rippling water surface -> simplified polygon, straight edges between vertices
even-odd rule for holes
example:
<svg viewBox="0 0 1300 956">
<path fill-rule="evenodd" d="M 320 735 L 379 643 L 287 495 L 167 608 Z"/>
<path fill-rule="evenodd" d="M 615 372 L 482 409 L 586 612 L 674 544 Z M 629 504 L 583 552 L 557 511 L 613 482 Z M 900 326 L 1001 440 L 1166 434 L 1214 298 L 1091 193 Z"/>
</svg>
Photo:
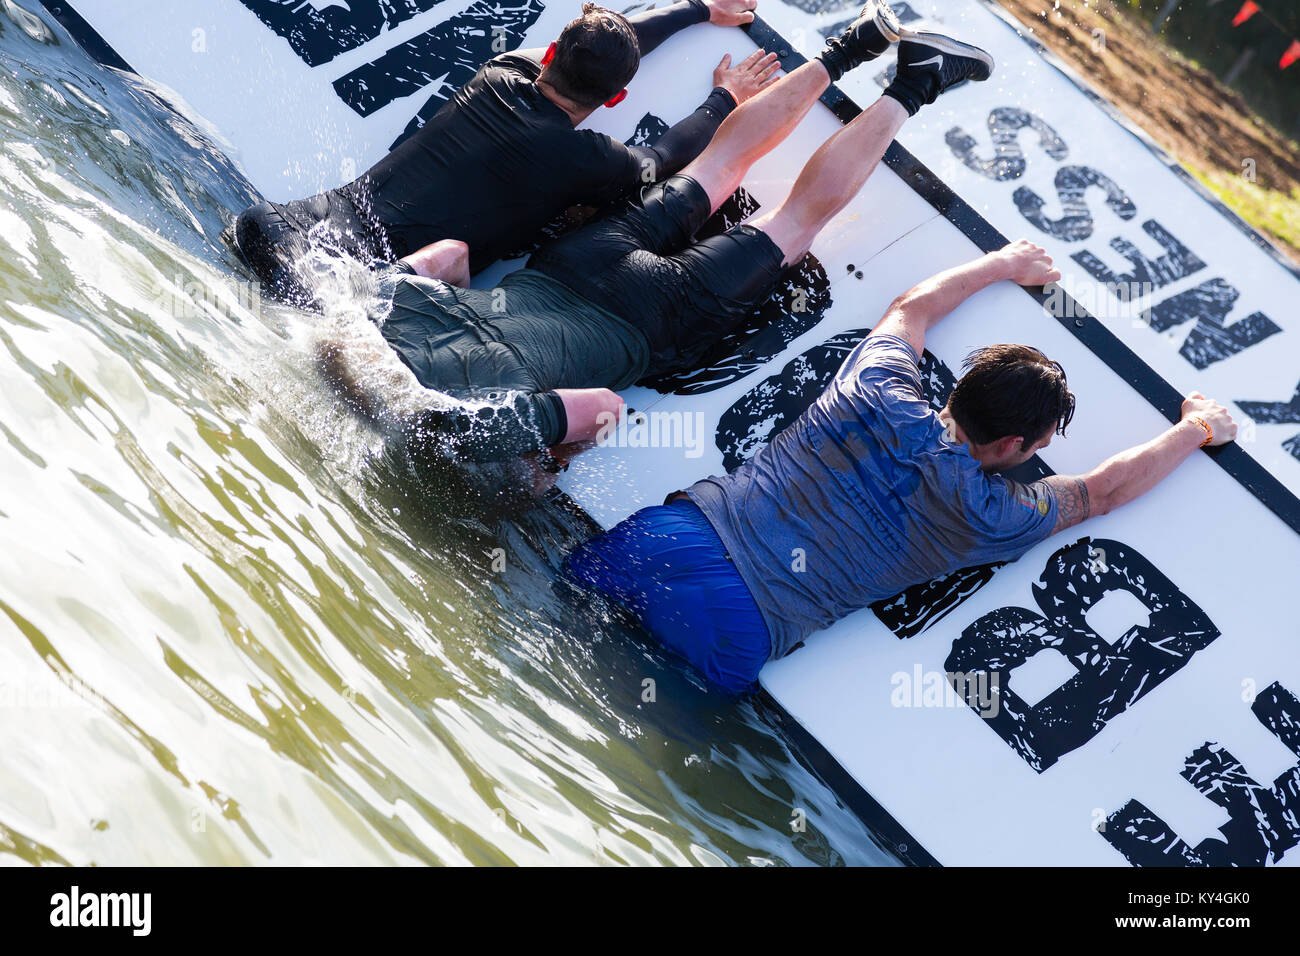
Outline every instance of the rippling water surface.
<svg viewBox="0 0 1300 956">
<path fill-rule="evenodd" d="M 759 707 L 709 696 L 627 628 L 566 607 L 551 588 L 560 557 L 588 531 L 582 518 L 551 505 L 513 523 L 450 521 L 434 489 L 418 486 L 378 454 L 379 438 L 338 408 L 310 361 L 310 318 L 261 303 L 218 237 L 227 218 L 255 195 L 236 169 L 140 80 L 98 67 L 56 26 L 50 43 L 32 37 L 0 9 L 0 711 L 0 861 L 39 863 L 891 863 L 856 819 L 795 758 Z M 641 701 L 644 678 L 658 682 L 655 702 Z M 806 830 L 791 828 L 796 809 L 807 814 Z"/>
</svg>

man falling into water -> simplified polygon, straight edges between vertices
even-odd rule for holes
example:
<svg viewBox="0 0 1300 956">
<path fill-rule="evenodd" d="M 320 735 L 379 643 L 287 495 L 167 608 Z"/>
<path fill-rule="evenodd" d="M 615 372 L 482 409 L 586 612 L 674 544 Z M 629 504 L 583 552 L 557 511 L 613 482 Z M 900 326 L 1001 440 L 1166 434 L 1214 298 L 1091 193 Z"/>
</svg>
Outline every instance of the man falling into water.
<svg viewBox="0 0 1300 956">
<path fill-rule="evenodd" d="M 602 105 L 613 106 L 621 99 L 643 56 L 683 27 L 706 21 L 725 26 L 751 22 L 757 0 L 684 0 L 627 18 L 587 2 L 548 50 L 519 50 L 493 58 L 421 128 L 355 181 L 311 198 L 283 204 L 264 202 L 241 213 L 233 231 L 237 248 L 272 294 L 307 308 L 315 305 L 310 280 L 297 264 L 312 247 L 371 264 L 410 256 L 422 272 L 468 285 L 469 276 L 536 237 L 543 226 L 571 207 L 602 205 L 643 184 L 676 172 L 698 155 L 733 108 L 774 79 L 775 56 L 758 51 L 734 68 L 726 56 L 713 73 L 714 89 L 697 110 L 663 134 L 655 146 L 627 146 L 603 134 L 574 128 Z"/>
</svg>

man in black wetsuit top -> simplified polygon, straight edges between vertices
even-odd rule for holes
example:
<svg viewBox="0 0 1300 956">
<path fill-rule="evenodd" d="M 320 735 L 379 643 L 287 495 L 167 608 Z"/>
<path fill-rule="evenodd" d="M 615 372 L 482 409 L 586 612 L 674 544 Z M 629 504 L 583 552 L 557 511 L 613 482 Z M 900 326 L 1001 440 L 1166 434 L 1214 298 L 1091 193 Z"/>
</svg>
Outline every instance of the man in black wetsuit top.
<svg viewBox="0 0 1300 956">
<path fill-rule="evenodd" d="M 684 0 L 627 18 L 587 2 L 548 50 L 520 50 L 494 57 L 421 128 L 355 181 L 317 196 L 284 204 L 264 202 L 242 212 L 234 229 L 235 242 L 270 294 L 307 307 L 313 300 L 294 264 L 312 244 L 367 262 L 401 259 L 442 240 L 442 245 L 424 254 L 431 267 L 442 258 L 459 259 L 468 246 L 469 271 L 475 272 L 536 238 L 543 226 L 574 205 L 598 206 L 679 170 L 701 152 L 722 120 L 742 101 L 775 79 L 776 57 L 759 54 L 733 67 L 728 56 L 714 72 L 714 89 L 696 111 L 666 132 L 654 146 L 628 146 L 596 131 L 575 129 L 594 109 L 617 103 L 643 56 L 680 28 L 707 20 L 724 26 L 752 21 L 757 0 Z M 454 281 L 468 277 L 444 271 L 442 277 Z"/>
<path fill-rule="evenodd" d="M 907 119 L 955 84 L 989 78 L 994 62 L 985 51 L 942 35 L 903 31 L 888 5 L 870 0 L 859 17 L 820 54 L 746 102 L 725 121 L 702 154 L 682 171 L 611 205 L 584 227 L 543 243 L 524 268 L 508 274 L 494 289 L 463 288 L 434 273 L 421 252 L 405 258 L 382 280 L 392 304 L 380 327 L 382 338 L 368 352 L 328 341 L 323 352 L 327 374 L 361 409 L 390 409 L 413 443 L 443 457 L 474 462 L 499 461 L 599 437 L 622 410 L 617 391 L 645 377 L 694 368 L 707 349 L 733 330 L 772 292 L 784 269 L 802 259 L 818 232 L 857 194 Z M 785 201 L 724 233 L 693 242 L 696 232 L 740 184 L 750 166 L 789 135 L 833 81 L 901 40 L 897 73 L 881 98 L 824 143 L 804 166 Z M 399 406 L 384 389 L 404 376 L 426 399 Z"/>
</svg>

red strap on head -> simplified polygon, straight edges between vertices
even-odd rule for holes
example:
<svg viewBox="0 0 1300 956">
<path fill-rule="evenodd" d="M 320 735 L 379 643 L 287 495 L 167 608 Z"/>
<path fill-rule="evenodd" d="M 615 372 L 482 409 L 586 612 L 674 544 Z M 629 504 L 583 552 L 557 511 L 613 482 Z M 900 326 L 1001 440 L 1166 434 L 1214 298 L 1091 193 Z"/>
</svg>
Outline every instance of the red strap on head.
<svg viewBox="0 0 1300 956">
<path fill-rule="evenodd" d="M 625 88 L 614 97 L 604 104 L 606 108 L 613 108 L 623 101 L 626 98 L 628 90 Z"/>
<path fill-rule="evenodd" d="M 553 59 L 555 55 L 557 47 L 557 42 L 552 42 L 547 49 L 541 60 L 541 64 L 544 66 L 548 65 Z"/>
</svg>

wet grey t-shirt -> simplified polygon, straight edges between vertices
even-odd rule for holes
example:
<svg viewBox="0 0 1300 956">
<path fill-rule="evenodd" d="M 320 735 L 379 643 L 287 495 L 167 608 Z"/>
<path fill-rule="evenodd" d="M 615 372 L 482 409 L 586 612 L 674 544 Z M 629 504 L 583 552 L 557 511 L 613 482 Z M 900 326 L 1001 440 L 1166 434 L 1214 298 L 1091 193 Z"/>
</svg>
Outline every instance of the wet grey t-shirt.
<svg viewBox="0 0 1300 956">
<path fill-rule="evenodd" d="M 938 576 L 972 565 L 1015 559 L 1051 534 L 1056 520 L 1057 503 L 1049 491 L 983 472 L 963 444 L 946 441 L 944 426 L 923 395 L 917 356 L 903 338 L 873 333 L 855 348 L 825 391 L 801 417 L 731 475 L 707 478 L 688 489 L 688 494 L 710 520 L 759 606 L 772 639 L 774 657 L 784 656 L 797 642 L 856 610 Z"/>
</svg>

